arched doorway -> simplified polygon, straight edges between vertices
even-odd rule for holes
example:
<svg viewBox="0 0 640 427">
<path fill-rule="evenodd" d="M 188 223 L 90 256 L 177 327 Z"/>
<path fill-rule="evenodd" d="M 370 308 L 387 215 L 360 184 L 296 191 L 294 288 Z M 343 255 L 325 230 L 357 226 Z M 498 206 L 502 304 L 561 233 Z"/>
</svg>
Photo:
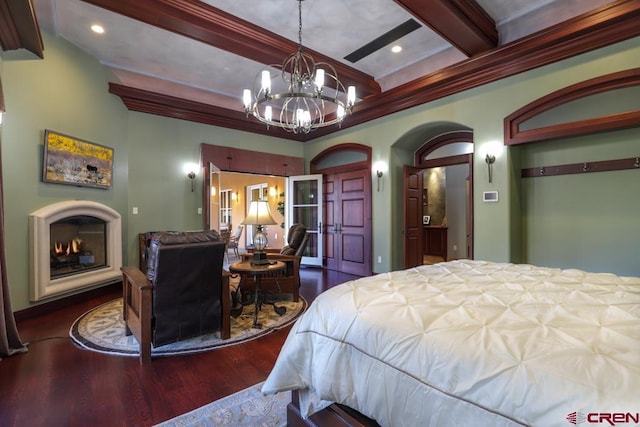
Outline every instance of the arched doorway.
<svg viewBox="0 0 640 427">
<path fill-rule="evenodd" d="M 421 126 L 409 132 L 394 145 L 406 151 L 411 150 L 413 154 L 412 164 L 405 163 L 402 167 L 402 228 L 401 233 L 402 260 L 399 260 L 402 267 L 407 268 L 436 260 L 446 260 L 462 258 L 473 258 L 473 130 L 455 123 L 445 121 Z"/>
<path fill-rule="evenodd" d="M 371 150 L 369 146 L 351 143 L 334 146 L 324 151 L 310 161 L 311 174 L 323 174 L 323 188 L 324 222 L 322 229 L 324 244 L 324 268 L 364 276 L 370 275 L 372 271 L 372 254 Z"/>
</svg>

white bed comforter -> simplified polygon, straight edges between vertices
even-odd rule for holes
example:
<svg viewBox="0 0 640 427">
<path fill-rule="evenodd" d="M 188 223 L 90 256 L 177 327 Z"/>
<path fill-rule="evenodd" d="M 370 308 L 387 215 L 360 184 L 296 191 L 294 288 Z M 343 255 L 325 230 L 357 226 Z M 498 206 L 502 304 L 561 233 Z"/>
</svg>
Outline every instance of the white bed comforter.
<svg viewBox="0 0 640 427">
<path fill-rule="evenodd" d="M 570 413 L 579 421 L 594 420 L 594 414 L 631 413 L 635 417 L 640 411 L 640 279 L 524 265 L 464 260 L 437 264 L 363 278 L 337 286 L 320 295 L 294 326 L 262 390 L 266 394 L 300 388 L 303 399 L 313 392 L 324 401 L 345 404 L 376 420 L 383 426 L 570 426 Z M 302 404 L 303 416 L 319 408 Z"/>
</svg>

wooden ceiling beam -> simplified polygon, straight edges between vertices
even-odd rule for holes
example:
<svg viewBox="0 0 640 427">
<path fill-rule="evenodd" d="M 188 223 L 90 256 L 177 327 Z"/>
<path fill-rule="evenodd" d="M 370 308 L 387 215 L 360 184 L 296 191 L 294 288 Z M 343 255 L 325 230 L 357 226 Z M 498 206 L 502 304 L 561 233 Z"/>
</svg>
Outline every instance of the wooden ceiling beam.
<svg viewBox="0 0 640 427">
<path fill-rule="evenodd" d="M 499 38 L 495 23 L 491 17 L 473 0 L 394 0 L 420 21 L 428 26 L 466 55 L 471 57 L 494 48 L 498 46 Z"/>
<path fill-rule="evenodd" d="M 289 55 L 298 50 L 298 44 L 285 38 L 202 2 L 187 0 L 82 0 L 85 2 L 128 17 L 193 39 L 215 47 L 247 58 L 263 64 L 280 64 Z M 304 51 L 311 54 L 317 62 L 326 62 L 332 65 L 345 86 L 355 85 L 359 96 L 364 98 L 381 93 L 380 85 L 369 75 L 310 49 Z"/>
<path fill-rule="evenodd" d="M 396 88 L 357 103 L 352 114 L 347 116 L 341 125 L 342 129 L 353 126 L 486 84 L 635 37 L 640 37 L 640 0 L 619 0 L 514 42 L 416 79 Z M 309 134 L 296 135 L 272 128 L 268 131 L 263 124 L 245 116 L 242 112 L 192 102 L 114 84 L 110 84 L 110 92 L 121 97 L 129 109 L 142 112 L 167 116 L 304 142 L 339 131 L 338 127 L 321 128 Z M 117 86 L 123 90 L 114 90 Z"/>
<path fill-rule="evenodd" d="M 21 49 L 25 49 L 31 52 L 37 56 L 43 58 L 44 47 L 34 9 L 30 0 L 0 0 L 0 47 L 5 51 Z"/>
<path fill-rule="evenodd" d="M 621 0 L 603 6 L 516 41 L 406 83 L 371 99 L 361 101 L 355 105 L 352 115 L 346 117 L 341 125 L 343 129 L 468 90 L 524 72 L 626 40 L 640 36 L 640 0 Z M 324 128 L 314 132 L 313 139 L 336 131 Z"/>
</svg>

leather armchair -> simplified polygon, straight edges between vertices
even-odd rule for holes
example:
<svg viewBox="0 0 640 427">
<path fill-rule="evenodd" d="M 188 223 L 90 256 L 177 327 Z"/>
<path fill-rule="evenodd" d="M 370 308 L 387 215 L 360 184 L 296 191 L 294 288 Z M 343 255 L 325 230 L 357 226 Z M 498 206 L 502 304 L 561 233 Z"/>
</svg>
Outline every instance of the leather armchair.
<svg viewBox="0 0 640 427">
<path fill-rule="evenodd" d="M 122 267 L 123 279 L 123 316 L 125 323 L 125 333 L 129 335 L 133 334 L 140 345 L 140 355 L 141 363 L 151 361 L 151 346 L 156 347 L 213 332 L 220 331 L 221 338 L 226 339 L 230 337 L 230 306 L 229 275 L 222 269 L 225 245 L 215 230 L 197 232 L 155 232 L 148 249 L 147 270 L 146 275 L 138 268 L 131 266 Z"/>
<path fill-rule="evenodd" d="M 299 300 L 300 275 L 300 262 L 309 239 L 309 235 L 304 224 L 298 223 L 291 226 L 287 234 L 287 245 L 281 249 L 265 249 L 268 259 L 283 261 L 286 265 L 286 269 L 282 276 L 277 278 L 277 284 L 275 278 L 266 277 L 261 280 L 261 287 L 264 292 L 275 294 L 278 292 L 278 283 L 282 294 L 291 294 L 294 302 Z M 240 286 L 244 295 L 253 292 L 251 283 L 247 283 L 247 278 L 242 276 Z M 251 252 L 242 255 L 244 261 L 250 261 L 253 255 Z"/>
</svg>

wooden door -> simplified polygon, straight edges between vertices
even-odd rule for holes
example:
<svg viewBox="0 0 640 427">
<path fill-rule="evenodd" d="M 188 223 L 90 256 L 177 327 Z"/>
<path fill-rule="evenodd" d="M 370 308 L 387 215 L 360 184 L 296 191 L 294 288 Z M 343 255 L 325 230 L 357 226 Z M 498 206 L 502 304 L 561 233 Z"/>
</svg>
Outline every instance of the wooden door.
<svg viewBox="0 0 640 427">
<path fill-rule="evenodd" d="M 403 168 L 403 234 L 404 259 L 404 268 L 410 268 L 423 264 L 423 226 L 421 213 L 423 204 L 423 169 L 405 165 Z"/>
<path fill-rule="evenodd" d="M 467 252 L 466 257 L 469 259 L 474 259 L 474 209 L 473 186 L 473 154 L 469 154 L 468 156 L 469 174 L 466 181 L 466 193 L 467 197 L 466 212 L 466 238 Z"/>
<path fill-rule="evenodd" d="M 366 276 L 371 274 L 372 270 L 371 243 L 371 206 L 370 187 L 371 183 L 368 169 L 357 170 L 326 175 L 323 180 L 323 197 L 325 204 L 325 268 L 357 275 Z"/>
</svg>

